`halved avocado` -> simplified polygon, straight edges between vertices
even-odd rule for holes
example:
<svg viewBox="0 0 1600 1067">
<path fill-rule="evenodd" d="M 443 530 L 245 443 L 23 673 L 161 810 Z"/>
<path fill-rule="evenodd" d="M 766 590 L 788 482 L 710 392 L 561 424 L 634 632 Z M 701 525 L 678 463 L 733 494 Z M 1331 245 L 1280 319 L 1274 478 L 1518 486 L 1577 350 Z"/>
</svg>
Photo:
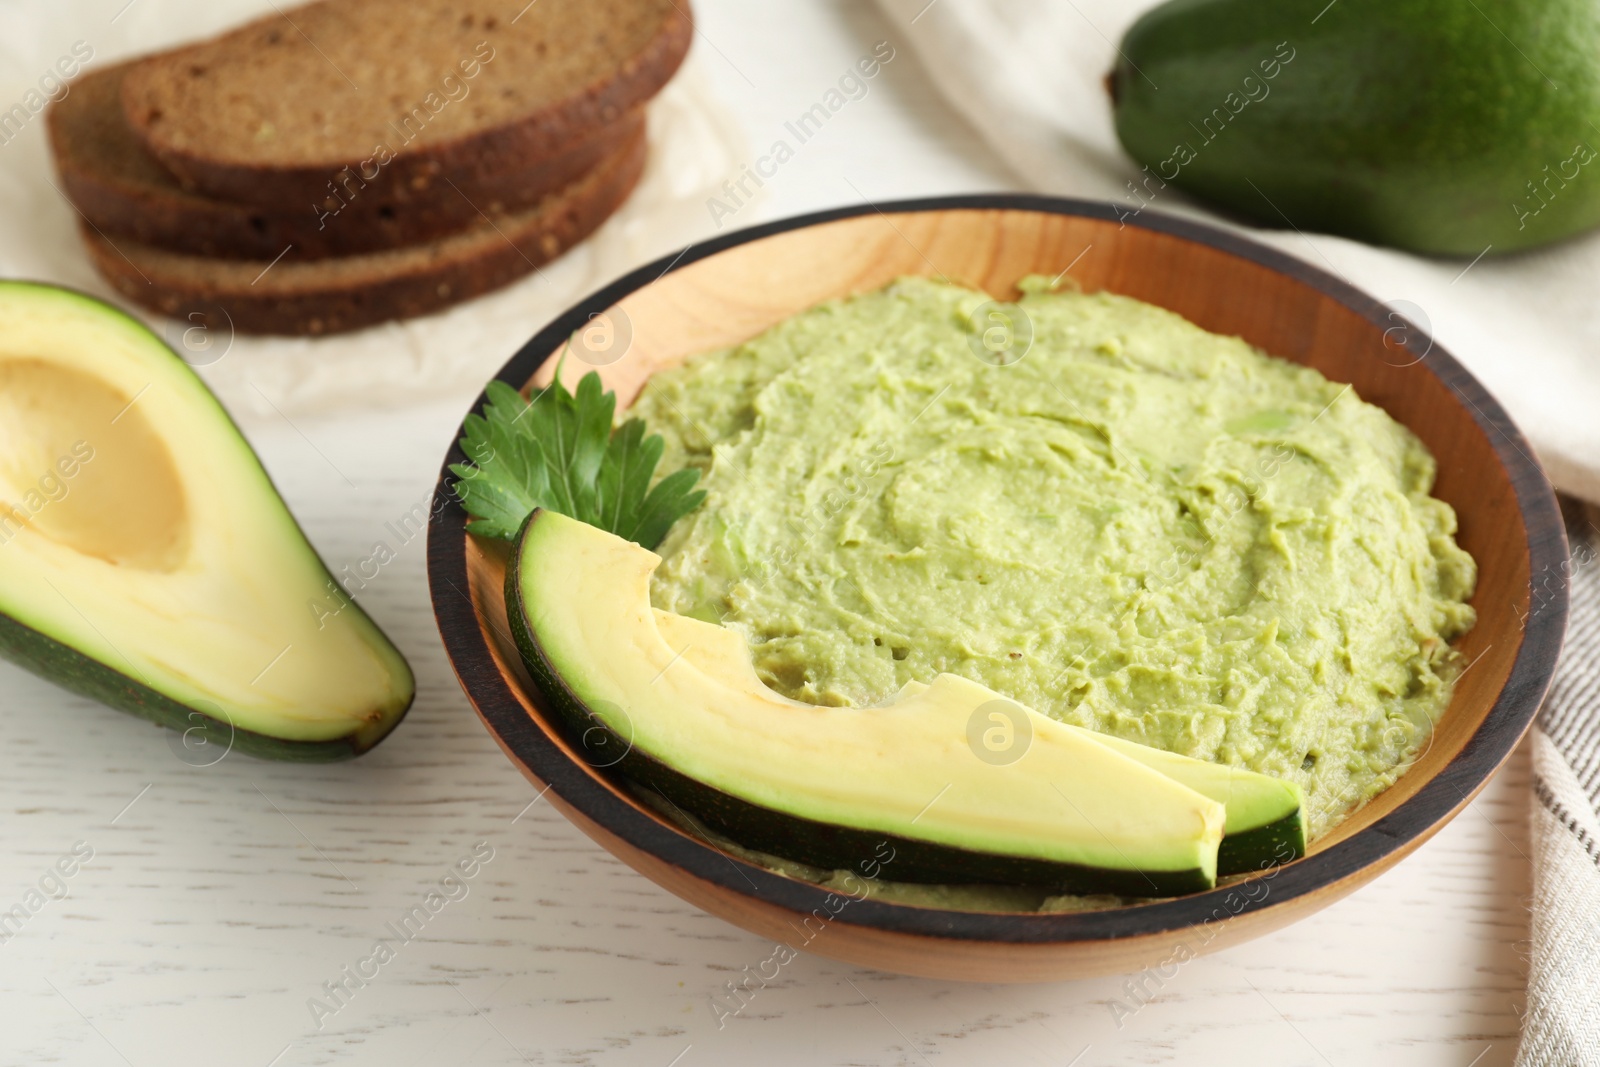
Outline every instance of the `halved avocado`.
<svg viewBox="0 0 1600 1067">
<path fill-rule="evenodd" d="M 1225 805 L 1226 815 L 1223 839 L 1219 847 L 1217 870 L 1218 877 L 1257 871 L 1296 859 L 1306 853 L 1303 793 L 1297 784 L 1255 772 L 1180 755 L 1071 725 L 1066 728 L 1077 731 Z M 735 687 L 766 689 L 755 669 L 743 638 L 738 632 L 694 618 L 655 609 L 654 618 L 664 641 L 681 652 L 685 661 Z M 899 692 L 910 696 L 928 689 L 925 683 L 910 681 Z"/>
<path fill-rule="evenodd" d="M 321 762 L 351 757 L 369 749 L 393 729 L 413 700 L 414 684 L 408 664 L 375 624 L 344 595 L 297 525 L 237 427 L 189 366 L 142 322 L 87 295 L 37 283 L 0 281 L 0 655 L 73 691 L 219 746 L 264 758 Z"/>
<path fill-rule="evenodd" d="M 969 741 L 972 722 L 1001 696 L 967 679 L 942 674 L 926 690 L 871 709 L 823 707 L 796 702 L 757 685 L 747 658 L 739 669 L 729 640 L 719 646 L 734 672 L 724 677 L 698 668 L 661 636 L 647 583 L 661 558 L 638 545 L 567 517 L 540 510 L 530 516 L 517 542 L 506 581 L 511 629 L 530 672 L 563 717 L 578 748 L 660 793 L 711 828 L 744 846 L 822 867 L 855 867 L 887 839 L 895 856 L 885 876 L 900 881 L 1045 885 L 1070 892 L 1165 896 L 1212 887 L 1226 812 L 1221 804 L 1063 724 L 1022 708 L 1032 740 L 1015 762 L 999 764 L 981 757 Z"/>
</svg>

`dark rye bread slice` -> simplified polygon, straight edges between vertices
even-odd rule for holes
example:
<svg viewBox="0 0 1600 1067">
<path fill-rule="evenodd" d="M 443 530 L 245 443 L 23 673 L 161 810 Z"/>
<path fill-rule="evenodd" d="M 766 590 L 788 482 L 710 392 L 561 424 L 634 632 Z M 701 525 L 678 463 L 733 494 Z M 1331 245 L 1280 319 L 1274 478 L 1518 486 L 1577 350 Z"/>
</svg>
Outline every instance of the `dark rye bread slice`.
<svg viewBox="0 0 1600 1067">
<path fill-rule="evenodd" d="M 51 106 L 47 116 L 51 145 L 64 192 L 92 226 L 113 237 L 125 236 L 162 249 L 232 259 L 270 259 L 291 245 L 298 260 L 395 248 L 452 233 L 491 217 L 531 206 L 589 171 L 636 136 L 644 119 L 637 110 L 606 126 L 557 157 L 523 170 L 487 177 L 469 195 L 441 183 L 426 197 L 396 200 L 388 169 L 379 169 L 368 182 L 352 175 L 334 196 L 287 211 L 220 200 L 185 190 L 145 149 L 126 124 L 120 104 L 120 87 L 133 62 L 89 72 L 71 83 L 67 95 Z"/>
<path fill-rule="evenodd" d="M 295 210 L 323 196 L 339 172 L 387 169 L 396 195 L 423 196 L 447 180 L 471 196 L 480 183 L 556 156 L 636 108 L 659 90 L 681 62 L 694 32 L 686 0 L 538 0 L 523 7 L 501 0 L 326 0 L 275 12 L 224 36 L 148 59 L 126 73 L 121 91 L 125 117 L 146 148 L 186 186 L 222 199 Z"/>
<path fill-rule="evenodd" d="M 388 320 L 421 315 L 501 287 L 550 260 L 592 232 L 628 195 L 642 170 L 646 149 L 643 133 L 587 175 L 530 210 L 489 221 L 455 235 L 409 248 L 335 259 L 262 261 L 224 261 L 161 250 L 123 240 L 113 242 L 84 226 L 80 229 L 96 267 L 120 293 L 144 307 L 198 324 L 250 333 L 317 335 L 346 331 Z"/>
</svg>

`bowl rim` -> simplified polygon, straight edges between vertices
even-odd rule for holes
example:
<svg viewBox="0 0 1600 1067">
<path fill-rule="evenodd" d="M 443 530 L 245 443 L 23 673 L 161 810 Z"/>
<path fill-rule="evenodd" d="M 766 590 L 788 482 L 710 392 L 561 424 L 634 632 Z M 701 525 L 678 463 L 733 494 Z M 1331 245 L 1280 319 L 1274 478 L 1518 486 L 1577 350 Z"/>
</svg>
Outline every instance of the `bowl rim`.
<svg viewBox="0 0 1600 1067">
<path fill-rule="evenodd" d="M 1328 848 L 1281 867 L 1200 893 L 1097 911 L 1052 913 L 959 911 L 861 898 L 839 909 L 840 894 L 751 864 L 657 821 L 590 777 L 590 770 L 564 754 L 527 714 L 496 665 L 467 591 L 466 515 L 449 486 L 450 465 L 466 459 L 458 442 L 465 424 L 455 432 L 437 482 L 427 547 L 430 594 L 446 652 L 470 701 L 503 748 L 586 820 L 657 860 L 730 892 L 801 914 L 835 906 L 834 920 L 885 932 L 958 941 L 1054 944 L 1162 935 L 1249 913 L 1258 915 L 1337 884 L 1424 839 L 1481 789 L 1530 727 L 1552 678 L 1564 635 L 1569 605 L 1564 584 L 1525 623 L 1523 640 L 1509 675 L 1482 723 L 1452 760 L 1393 812 Z M 1109 202 L 1026 194 L 972 194 L 873 202 L 797 215 L 708 238 L 636 269 L 585 297 L 540 330 L 503 365 L 494 378 L 520 390 L 568 337 L 592 317 L 675 270 L 735 247 L 784 233 L 859 216 L 970 210 L 1032 212 L 1117 222 L 1201 243 L 1289 276 L 1343 305 L 1383 330 L 1393 324 L 1390 307 L 1325 271 L 1227 229 L 1154 211 L 1128 212 Z M 1566 535 L 1553 489 L 1509 415 L 1468 370 L 1421 329 L 1406 329 L 1405 343 L 1454 395 L 1465 401 L 1512 483 L 1528 539 L 1530 578 L 1566 559 Z M 1270 877 L 1274 885 L 1256 899 L 1239 889 Z M 480 411 L 487 395 L 481 392 L 469 411 Z"/>
</svg>

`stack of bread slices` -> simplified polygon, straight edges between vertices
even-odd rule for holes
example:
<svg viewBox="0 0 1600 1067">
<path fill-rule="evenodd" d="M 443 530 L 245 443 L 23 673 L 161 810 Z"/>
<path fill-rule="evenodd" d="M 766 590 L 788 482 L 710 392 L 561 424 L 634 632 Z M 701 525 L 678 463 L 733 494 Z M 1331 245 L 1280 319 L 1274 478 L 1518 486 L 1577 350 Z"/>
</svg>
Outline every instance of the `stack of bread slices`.
<svg viewBox="0 0 1600 1067">
<path fill-rule="evenodd" d="M 97 269 L 129 300 L 167 315 L 245 332 L 318 335 L 427 313 L 506 284 L 552 259 L 594 230 L 630 193 L 642 169 L 646 150 L 642 109 L 682 62 L 693 32 L 686 0 L 532 0 L 442 0 L 324 0 L 276 12 L 215 39 L 84 73 L 50 110 L 50 136 L 62 190 L 80 212 L 84 242 Z"/>
</svg>

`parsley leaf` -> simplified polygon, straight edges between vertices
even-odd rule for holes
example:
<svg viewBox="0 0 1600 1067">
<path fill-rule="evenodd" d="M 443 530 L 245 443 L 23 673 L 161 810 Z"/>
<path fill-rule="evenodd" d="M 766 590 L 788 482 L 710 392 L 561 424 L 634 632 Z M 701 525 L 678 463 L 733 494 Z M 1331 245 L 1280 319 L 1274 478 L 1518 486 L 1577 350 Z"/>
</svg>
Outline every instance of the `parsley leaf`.
<svg viewBox="0 0 1600 1067">
<path fill-rule="evenodd" d="M 489 538 L 513 541 L 526 517 L 537 507 L 559 512 L 654 549 L 677 519 L 698 507 L 707 493 L 693 490 L 699 471 L 682 469 L 650 485 L 665 444 L 659 434 L 646 435 L 643 421 L 634 417 L 613 430 L 616 394 L 604 391 L 597 372 L 589 371 L 571 394 L 561 382 L 559 365 L 553 383 L 528 401 L 503 381 L 490 382 L 482 415 L 468 415 L 460 445 L 471 462 L 452 465 L 456 495 L 470 515 L 468 531 Z"/>
</svg>

